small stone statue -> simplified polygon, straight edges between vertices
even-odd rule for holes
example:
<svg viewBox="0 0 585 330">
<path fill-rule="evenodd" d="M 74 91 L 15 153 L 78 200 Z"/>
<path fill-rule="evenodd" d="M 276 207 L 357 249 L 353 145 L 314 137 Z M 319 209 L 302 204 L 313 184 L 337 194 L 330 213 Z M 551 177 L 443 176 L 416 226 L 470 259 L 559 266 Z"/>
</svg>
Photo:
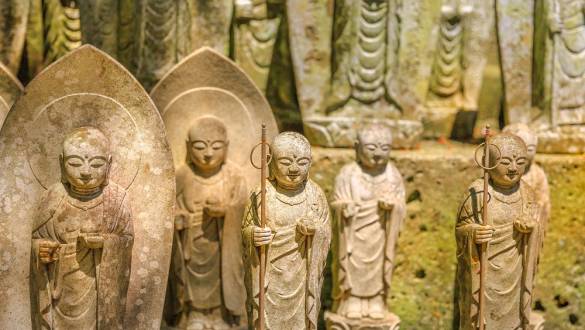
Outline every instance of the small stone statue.
<svg viewBox="0 0 585 330">
<path fill-rule="evenodd" d="M 389 161 L 392 140 L 391 131 L 383 126 L 374 125 L 360 130 L 355 144 L 357 161 L 343 167 L 335 181 L 332 204 L 334 216 L 334 226 L 338 243 L 334 250 L 336 283 L 333 296 L 337 297 L 335 313 L 327 313 L 328 328 L 354 329 L 367 323 L 373 329 L 396 329 L 400 320 L 386 309 L 386 299 L 390 290 L 396 245 L 405 215 L 406 207 L 404 183 L 400 173 Z"/>
<path fill-rule="evenodd" d="M 528 161 L 525 172 L 522 179 L 531 186 L 536 194 L 537 201 L 541 208 L 540 215 L 544 235 L 548 226 L 548 222 L 551 208 L 550 195 L 548 182 L 546 174 L 542 168 L 537 164 L 534 161 L 538 144 L 538 138 L 534 131 L 524 124 L 513 124 L 506 126 L 503 130 L 503 132 L 516 135 L 522 139 L 526 145 L 527 149 L 527 159 Z"/>
<path fill-rule="evenodd" d="M 123 313 L 129 281 L 129 271 L 133 241 L 133 223 L 126 190 L 108 179 L 112 160 L 109 142 L 102 132 L 93 127 L 82 127 L 71 132 L 65 139 L 61 156 L 62 180 L 50 188 L 40 202 L 33 228 L 32 260 L 33 296 L 34 316 L 41 318 L 36 320 L 34 328 L 55 330 L 84 329 L 117 329 L 123 327 Z"/>
<path fill-rule="evenodd" d="M 229 144 L 226 127 L 218 118 L 211 116 L 199 117 L 190 129 L 187 142 L 188 156 L 188 163 L 177 170 L 177 201 L 176 205 L 174 251 L 170 282 L 174 305 L 174 313 L 177 325 L 191 329 L 225 329 L 238 324 L 240 317 L 244 314 L 245 294 L 241 253 L 241 222 L 248 193 L 245 180 L 238 166 L 228 161 L 227 156 Z"/>
<path fill-rule="evenodd" d="M 487 259 L 485 281 L 485 307 L 484 318 L 487 330 L 504 329 L 528 329 L 530 323 L 533 281 L 537 259 L 540 230 L 538 201 L 533 189 L 521 179 L 529 163 L 526 146 L 520 138 L 511 134 L 503 133 L 490 138 L 489 158 L 490 162 L 487 211 L 490 220 L 482 219 L 483 201 L 483 179 L 478 179 L 472 183 L 460 208 L 456 228 L 457 252 L 458 265 L 457 270 L 459 321 L 459 329 L 477 329 L 479 322 L 479 303 L 481 244 L 487 243 Z"/>
<path fill-rule="evenodd" d="M 297 133 L 286 132 L 278 135 L 272 143 L 272 160 L 270 164 L 270 177 L 266 192 L 267 228 L 260 227 L 259 213 L 259 190 L 252 194 L 246 210 L 242 230 L 244 248 L 245 280 L 248 297 L 247 305 L 249 328 L 258 326 L 259 262 L 258 246 L 266 246 L 265 299 L 265 329 L 317 329 L 323 275 L 331 236 L 328 205 L 325 196 L 320 187 L 307 177 L 311 163 L 311 146 L 305 137 Z"/>
</svg>

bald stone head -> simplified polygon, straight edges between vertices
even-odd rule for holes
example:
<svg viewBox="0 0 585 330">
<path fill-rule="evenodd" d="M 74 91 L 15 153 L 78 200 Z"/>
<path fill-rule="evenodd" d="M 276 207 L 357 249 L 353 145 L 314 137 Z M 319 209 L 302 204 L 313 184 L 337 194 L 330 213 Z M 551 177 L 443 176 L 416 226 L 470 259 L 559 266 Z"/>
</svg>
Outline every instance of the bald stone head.
<svg viewBox="0 0 585 330">
<path fill-rule="evenodd" d="M 71 188 L 80 193 L 93 193 L 100 188 L 108 184 L 108 176 L 111 164 L 110 143 L 107 137 L 99 130 L 93 127 L 81 127 L 74 130 L 67 135 L 64 140 L 62 153 L 60 157 L 62 169 L 63 182 L 69 184 Z"/>
<path fill-rule="evenodd" d="M 501 133 L 490 138 L 490 167 L 496 167 L 488 172 L 494 185 L 503 188 L 508 189 L 512 188 L 518 184 L 522 176 L 525 172 L 528 161 L 526 146 L 522 139 L 514 134 L 506 133 Z"/>
<path fill-rule="evenodd" d="M 506 126 L 503 130 L 504 133 L 508 133 L 516 135 L 522 139 L 526 145 L 529 164 L 530 165 L 534 159 L 536 153 L 538 141 L 538 137 L 535 133 L 528 125 L 519 123 L 520 124 L 513 124 Z"/>
<path fill-rule="evenodd" d="M 390 158 L 390 154 L 392 142 L 392 133 L 388 127 L 378 124 L 374 124 L 361 128 L 357 134 L 357 140 L 355 144 L 357 162 L 364 168 L 370 170 L 381 170 L 385 168 Z"/>
<path fill-rule="evenodd" d="M 306 182 L 311 164 L 311 149 L 309 141 L 301 134 L 294 132 L 283 132 L 275 137 L 271 145 L 272 153 L 272 161 L 270 165 L 271 176 L 274 177 L 279 187 L 290 190 L 294 190 L 299 188 Z"/>
<path fill-rule="evenodd" d="M 189 158 L 195 167 L 202 172 L 213 172 L 218 170 L 226 161 L 229 142 L 227 138 L 227 129 L 224 123 L 216 117 L 212 116 L 206 116 L 198 118 L 189 130 L 187 145 L 188 143 Z"/>
</svg>

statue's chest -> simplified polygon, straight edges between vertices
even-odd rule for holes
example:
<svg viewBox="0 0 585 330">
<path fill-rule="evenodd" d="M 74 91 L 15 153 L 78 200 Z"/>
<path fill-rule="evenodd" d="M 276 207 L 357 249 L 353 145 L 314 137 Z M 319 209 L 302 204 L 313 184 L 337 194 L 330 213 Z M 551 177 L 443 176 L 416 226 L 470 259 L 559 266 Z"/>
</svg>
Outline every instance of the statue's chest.
<svg viewBox="0 0 585 330">
<path fill-rule="evenodd" d="M 218 180 L 213 182 L 207 183 L 202 183 L 197 180 L 193 179 L 188 181 L 185 185 L 183 193 L 184 199 L 185 204 L 189 207 L 194 207 L 203 204 L 207 201 L 222 201 L 226 190 L 223 183 L 223 180 Z"/>
<path fill-rule="evenodd" d="M 276 229 L 296 225 L 297 220 L 303 217 L 307 211 L 307 205 L 306 201 L 303 201 L 298 204 L 294 205 L 288 204 L 273 196 L 268 200 L 267 207 L 267 214 L 270 221 L 270 225 Z"/>
<path fill-rule="evenodd" d="M 100 232 L 103 219 L 103 204 L 98 205 L 91 208 L 81 208 L 67 203 L 67 204 L 62 207 L 55 216 L 54 226 L 57 237 L 65 243 L 74 243 L 81 232 L 92 233 Z"/>
<path fill-rule="evenodd" d="M 495 198 L 493 201 L 490 201 L 489 214 L 489 218 L 492 225 L 497 226 L 502 225 L 509 224 L 513 223 L 516 219 L 522 215 L 523 205 L 522 200 L 519 195 L 518 198 L 514 200 L 504 202 Z"/>
<path fill-rule="evenodd" d="M 355 176 L 352 180 L 352 194 L 355 200 L 360 201 L 368 201 L 379 198 L 388 196 L 394 193 L 396 189 L 396 185 L 391 182 L 386 178 L 379 180 L 368 179 L 361 175 L 359 176 Z"/>
<path fill-rule="evenodd" d="M 583 6 L 582 2 L 577 0 L 556 0 L 560 16 L 563 19 L 568 19 L 577 16 L 577 15 L 582 16 L 583 14 L 582 10 Z"/>
</svg>

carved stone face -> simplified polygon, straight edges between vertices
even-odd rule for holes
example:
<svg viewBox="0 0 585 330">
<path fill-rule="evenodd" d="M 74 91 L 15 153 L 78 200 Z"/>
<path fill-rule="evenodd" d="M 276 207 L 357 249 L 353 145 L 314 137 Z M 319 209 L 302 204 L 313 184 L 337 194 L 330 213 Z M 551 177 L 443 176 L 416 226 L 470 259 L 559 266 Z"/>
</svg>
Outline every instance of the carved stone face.
<svg viewBox="0 0 585 330">
<path fill-rule="evenodd" d="M 218 119 L 209 115 L 198 120 L 189 131 L 188 149 L 189 157 L 195 167 L 205 172 L 217 170 L 226 161 L 229 142 L 227 138 L 226 126 Z"/>
<path fill-rule="evenodd" d="M 66 137 L 63 144 L 63 151 L 61 158 L 64 179 L 74 188 L 80 191 L 89 191 L 94 190 L 104 185 L 107 179 L 111 163 L 111 157 L 109 151 L 109 142 L 105 136 L 97 129 L 90 127 L 83 127 L 75 130 Z"/>
<path fill-rule="evenodd" d="M 527 158 L 530 165 L 535 157 L 537 148 L 538 140 L 537 136 L 527 125 L 523 124 L 513 124 L 505 127 L 503 132 L 512 134 L 516 135 L 522 139 L 526 146 L 527 152 Z"/>
<path fill-rule="evenodd" d="M 286 132 L 277 136 L 272 144 L 273 154 L 271 165 L 271 174 L 276 179 L 278 186 L 287 189 L 296 189 L 302 185 L 307 179 L 311 163 L 311 158 L 310 145 L 306 139 L 298 133 Z"/>
<path fill-rule="evenodd" d="M 386 128 L 377 126 L 373 126 L 361 130 L 358 134 L 358 138 L 355 145 L 358 162 L 364 167 L 371 169 L 376 169 L 385 167 L 389 160 L 390 156 L 392 139 L 390 131 Z"/>
<path fill-rule="evenodd" d="M 494 185 L 503 188 L 511 188 L 518 184 L 522 176 L 525 172 L 528 161 L 526 148 L 522 140 L 518 137 L 512 134 L 502 133 L 492 138 L 491 143 L 499 147 L 501 154 L 499 164 L 493 169 L 489 171 L 490 177 Z M 494 166 L 498 160 L 499 153 L 493 146 L 490 150 L 490 167 Z"/>
</svg>

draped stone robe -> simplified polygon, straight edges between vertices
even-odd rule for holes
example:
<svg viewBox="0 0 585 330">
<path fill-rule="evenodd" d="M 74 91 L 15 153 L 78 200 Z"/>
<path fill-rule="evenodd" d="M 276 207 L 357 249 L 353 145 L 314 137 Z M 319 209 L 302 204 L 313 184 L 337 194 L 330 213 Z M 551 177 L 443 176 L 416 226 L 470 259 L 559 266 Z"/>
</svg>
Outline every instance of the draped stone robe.
<svg viewBox="0 0 585 330">
<path fill-rule="evenodd" d="M 405 190 L 402 177 L 396 168 L 391 164 L 387 165 L 386 170 L 380 175 L 373 177 L 363 171 L 358 163 L 354 162 L 344 167 L 336 178 L 332 202 L 332 207 L 334 214 L 334 226 L 337 236 L 336 253 L 337 287 L 340 293 L 365 298 L 387 293 L 391 283 L 395 252 L 398 236 L 404 220 L 406 211 Z M 343 206 L 348 203 L 355 203 L 358 208 L 358 213 L 350 219 L 343 217 Z M 390 211 L 381 210 L 378 205 L 378 201 L 383 198 L 395 202 L 394 208 Z"/>
<path fill-rule="evenodd" d="M 488 206 L 490 222 L 496 230 L 488 248 L 488 262 L 486 276 L 486 307 L 485 316 L 487 323 L 486 330 L 528 329 L 531 311 L 533 281 L 537 258 L 539 240 L 540 224 L 535 227 L 531 233 L 523 234 L 515 229 L 513 223 L 522 213 L 529 214 L 537 207 L 534 191 L 522 180 L 518 189 L 514 192 L 506 195 L 497 191 L 490 185 L 488 191 L 491 197 Z M 481 223 L 483 180 L 478 179 L 469 187 L 467 197 L 460 209 L 456 227 L 457 251 L 457 285 L 460 329 L 476 329 L 478 325 L 480 266 L 480 248 L 474 241 L 470 225 Z M 538 212 L 531 217 L 538 221 Z"/>
<path fill-rule="evenodd" d="M 242 218 L 247 196 L 247 191 L 245 179 L 236 165 L 226 162 L 218 174 L 210 178 L 204 178 L 196 175 L 189 164 L 177 170 L 177 193 L 176 206 L 178 211 L 185 211 L 188 215 L 184 230 L 175 232 L 170 281 L 169 301 L 171 305 L 167 310 L 169 321 L 174 324 L 180 314 L 191 309 L 206 310 L 219 307 L 223 305 L 228 312 L 235 316 L 243 316 L 245 301 L 245 290 L 243 282 L 243 268 L 241 256 L 241 240 L 240 231 Z M 212 218 L 203 212 L 205 201 L 214 198 L 226 207 L 224 217 Z"/>
<path fill-rule="evenodd" d="M 266 249 L 265 298 L 265 329 L 317 329 L 317 323 L 320 307 L 320 300 L 323 277 L 331 236 L 329 208 L 324 193 L 313 181 L 308 180 L 302 192 L 295 196 L 287 196 L 276 191 L 275 182 L 267 186 L 267 225 L 275 234 L 272 242 Z M 259 213 L 259 190 L 251 195 L 246 211 L 242 231 L 244 247 L 244 259 L 246 270 L 245 278 L 248 294 L 247 307 L 249 326 L 253 328 L 258 318 L 259 270 L 259 250 L 253 243 L 253 226 L 260 226 Z M 297 221 L 303 217 L 310 217 L 316 226 L 316 234 L 309 239 L 297 231 Z"/>
<path fill-rule="evenodd" d="M 122 329 L 130 271 L 133 240 L 133 225 L 132 214 L 125 190 L 111 181 L 98 197 L 85 202 L 70 196 L 69 188 L 60 183 L 52 186 L 40 202 L 37 216 L 34 220 L 31 282 L 32 290 L 33 328 L 38 329 L 64 330 L 75 329 Z M 38 252 L 40 238 L 59 242 L 58 260 L 48 264 L 40 263 Z M 100 233 L 104 238 L 103 249 L 91 249 L 78 243 L 80 233 Z"/>
</svg>

